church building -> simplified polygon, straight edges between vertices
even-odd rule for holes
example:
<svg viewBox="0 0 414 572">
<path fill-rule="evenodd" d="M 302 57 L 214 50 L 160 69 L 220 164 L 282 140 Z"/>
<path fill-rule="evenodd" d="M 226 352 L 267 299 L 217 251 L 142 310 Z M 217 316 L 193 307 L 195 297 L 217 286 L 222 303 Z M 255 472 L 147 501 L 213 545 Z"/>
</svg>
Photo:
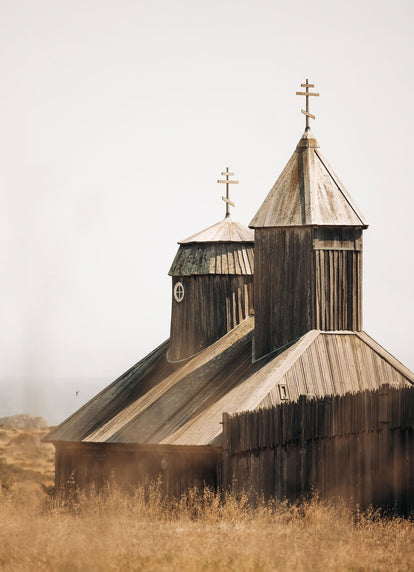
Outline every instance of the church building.
<svg viewBox="0 0 414 572">
<path fill-rule="evenodd" d="M 247 228 L 231 218 L 229 191 L 235 173 L 224 172 L 226 188 L 226 218 L 181 242 L 169 272 L 171 279 L 171 337 L 132 367 L 50 433 L 47 439 L 56 447 L 56 486 L 63 486 L 72 475 L 81 489 L 92 483 L 99 486 L 112 477 L 129 486 L 161 475 L 169 493 L 178 494 L 187 487 L 203 483 L 215 487 L 221 484 L 222 414 L 253 410 L 299 399 L 299 395 L 322 396 L 375 389 L 384 384 L 400 387 L 414 383 L 414 374 L 362 330 L 362 270 L 363 232 L 369 227 L 366 220 L 325 158 L 309 126 L 309 99 L 313 85 L 306 80 L 301 93 L 306 99 L 306 128 L 287 164 Z"/>
</svg>

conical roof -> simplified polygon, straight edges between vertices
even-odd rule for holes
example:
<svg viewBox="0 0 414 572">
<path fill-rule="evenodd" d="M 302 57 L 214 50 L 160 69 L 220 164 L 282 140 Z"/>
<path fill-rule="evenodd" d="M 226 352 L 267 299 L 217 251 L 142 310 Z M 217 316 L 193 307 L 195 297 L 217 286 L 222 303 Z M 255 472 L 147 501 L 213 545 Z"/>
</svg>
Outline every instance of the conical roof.
<svg viewBox="0 0 414 572">
<path fill-rule="evenodd" d="M 196 234 L 179 242 L 178 244 L 204 243 L 219 242 L 254 242 L 254 231 L 239 223 L 234 221 L 229 216 L 219 222 Z"/>
<path fill-rule="evenodd" d="M 304 133 L 293 154 L 263 203 L 249 225 L 251 228 L 270 227 L 311 226 L 347 226 L 368 228 L 367 222 L 339 179 L 324 157 L 312 132 L 309 130 Z"/>
<path fill-rule="evenodd" d="M 168 274 L 174 276 L 207 275 L 212 274 L 229 275 L 252 275 L 254 267 L 254 231 L 226 216 L 225 219 L 202 231 L 178 243 L 180 246 Z"/>
</svg>

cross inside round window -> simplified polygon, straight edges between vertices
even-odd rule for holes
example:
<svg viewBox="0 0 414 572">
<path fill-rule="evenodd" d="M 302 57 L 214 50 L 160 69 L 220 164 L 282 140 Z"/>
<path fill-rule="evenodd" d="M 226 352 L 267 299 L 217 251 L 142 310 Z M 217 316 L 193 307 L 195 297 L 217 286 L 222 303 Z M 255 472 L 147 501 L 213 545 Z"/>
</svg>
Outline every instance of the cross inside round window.
<svg viewBox="0 0 414 572">
<path fill-rule="evenodd" d="M 177 282 L 174 287 L 174 297 L 177 302 L 181 302 L 183 300 L 184 296 L 184 287 L 182 283 L 181 282 Z"/>
</svg>

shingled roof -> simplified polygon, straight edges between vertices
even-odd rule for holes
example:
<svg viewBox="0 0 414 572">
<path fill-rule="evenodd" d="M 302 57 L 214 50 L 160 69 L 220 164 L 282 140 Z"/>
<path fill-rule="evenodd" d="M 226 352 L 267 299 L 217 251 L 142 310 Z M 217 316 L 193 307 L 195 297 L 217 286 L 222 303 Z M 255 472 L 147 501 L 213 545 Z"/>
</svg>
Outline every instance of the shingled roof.
<svg viewBox="0 0 414 572">
<path fill-rule="evenodd" d="M 254 231 L 228 217 L 223 220 L 204 230 L 178 243 L 180 246 L 169 271 L 169 276 L 210 275 L 214 274 L 225 275 L 252 275 L 254 270 Z"/>
<path fill-rule="evenodd" d="M 196 356 L 180 363 L 171 363 L 167 361 L 168 341 L 139 362 L 70 417 L 48 435 L 48 441 L 190 445 L 221 445 L 223 412 L 235 413 L 281 403 L 281 385 L 285 388 L 287 398 L 295 402 L 301 394 L 321 396 L 376 388 L 385 383 L 400 386 L 414 382 L 414 374 L 363 332 L 323 332 L 313 329 L 285 348 L 278 350 L 258 361 L 252 361 L 254 318 L 250 317 Z"/>
<path fill-rule="evenodd" d="M 311 226 L 347 226 L 367 228 L 368 223 L 321 152 L 313 133 L 309 130 L 304 133 L 293 154 L 263 203 L 249 225 L 251 228 L 270 227 Z"/>
</svg>

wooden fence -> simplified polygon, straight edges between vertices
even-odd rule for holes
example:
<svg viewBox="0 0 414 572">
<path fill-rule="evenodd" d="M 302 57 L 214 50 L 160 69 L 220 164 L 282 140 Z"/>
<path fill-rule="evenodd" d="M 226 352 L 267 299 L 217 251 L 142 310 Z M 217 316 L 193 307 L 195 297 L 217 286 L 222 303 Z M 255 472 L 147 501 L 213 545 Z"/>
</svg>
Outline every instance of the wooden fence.
<svg viewBox="0 0 414 572">
<path fill-rule="evenodd" d="M 364 508 L 370 505 L 386 507 L 398 513 L 407 514 L 414 508 L 414 388 L 392 388 L 385 384 L 379 390 L 313 399 L 302 396 L 298 401 L 252 412 L 223 416 L 223 446 L 222 483 L 225 488 L 232 487 L 236 490 L 251 490 L 263 493 L 265 497 L 296 499 L 315 490 L 323 498 L 339 496 L 352 500 Z"/>
</svg>

